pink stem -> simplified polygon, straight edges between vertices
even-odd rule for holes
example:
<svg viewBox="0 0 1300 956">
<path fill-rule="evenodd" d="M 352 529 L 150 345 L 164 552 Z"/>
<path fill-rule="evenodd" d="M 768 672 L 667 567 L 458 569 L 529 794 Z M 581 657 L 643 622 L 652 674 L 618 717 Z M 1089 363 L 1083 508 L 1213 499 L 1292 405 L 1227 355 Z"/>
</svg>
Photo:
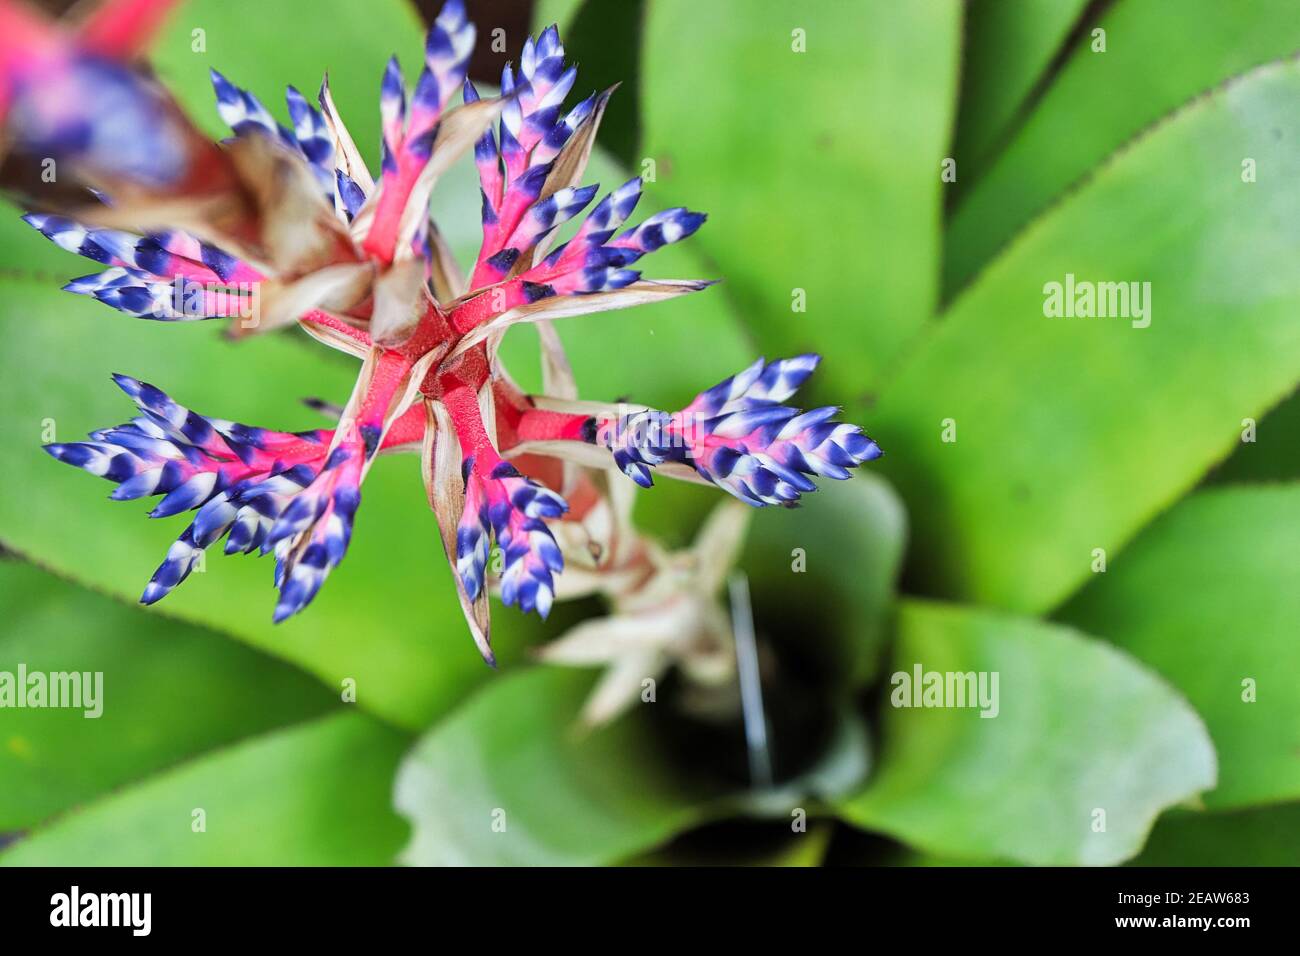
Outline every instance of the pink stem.
<svg viewBox="0 0 1300 956">
<path fill-rule="evenodd" d="M 519 442 L 563 440 L 584 441 L 584 429 L 590 420 L 589 416 L 557 412 L 539 409 L 530 409 L 523 412 L 516 427 L 516 431 Z"/>
<path fill-rule="evenodd" d="M 448 317 L 454 332 L 462 335 L 515 307 L 526 304 L 527 300 L 523 290 L 523 284 L 518 278 L 495 286 L 490 287 L 453 310 Z"/>
</svg>

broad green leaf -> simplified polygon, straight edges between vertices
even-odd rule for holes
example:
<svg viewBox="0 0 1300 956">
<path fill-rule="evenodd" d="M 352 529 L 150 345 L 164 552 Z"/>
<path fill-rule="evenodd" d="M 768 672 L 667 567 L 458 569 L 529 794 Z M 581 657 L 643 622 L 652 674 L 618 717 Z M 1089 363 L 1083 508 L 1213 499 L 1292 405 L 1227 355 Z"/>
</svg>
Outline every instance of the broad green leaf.
<svg viewBox="0 0 1300 956">
<path fill-rule="evenodd" d="M 1224 462 L 1207 477 L 1208 483 L 1223 484 L 1300 480 L 1300 402 L 1300 392 L 1295 392 L 1257 421 L 1241 423 L 1242 442 Z"/>
<path fill-rule="evenodd" d="M 70 258 L 67 252 L 45 240 L 20 218 L 25 211 L 7 201 L 0 201 L 0 265 L 6 277 L 20 276 L 43 282 L 56 288 L 61 287 L 70 277 L 66 272 Z"/>
<path fill-rule="evenodd" d="M 0 866 L 365 866 L 390 864 L 404 839 L 404 827 L 389 806 L 390 781 L 408 737 L 361 713 L 341 713 L 264 735 L 184 764 L 104 798 L 52 823 L 0 854 Z"/>
<path fill-rule="evenodd" d="M 878 386 L 883 369 L 934 312 L 940 256 L 941 173 L 955 101 L 961 4 L 947 0 L 915 4 L 880 0 L 794 5 L 777 0 L 697 2 L 690 0 L 657 0 L 649 5 L 642 73 L 643 150 L 654 161 L 659 205 L 685 205 L 709 212 L 710 220 L 695 238 L 725 280 L 725 294 L 735 302 L 770 358 L 817 349 L 830 356 L 818 376 L 841 400 Z M 794 311 L 800 289 L 806 296 L 806 311 Z"/>
<path fill-rule="evenodd" d="M 1129 863 L 1133 866 L 1198 867 L 1275 866 L 1300 866 L 1300 803 L 1227 813 L 1210 814 L 1186 811 L 1173 811 L 1161 817 L 1154 828 L 1142 854 Z"/>
<path fill-rule="evenodd" d="M 288 121 L 284 97 L 286 84 L 294 84 L 313 104 L 323 76 L 328 72 L 332 94 L 340 114 L 363 155 L 372 163 L 377 160 L 380 136 L 378 95 L 381 76 L 389 56 L 396 54 L 409 70 L 408 82 L 413 84 L 423 61 L 425 31 L 414 5 L 406 0 L 313 0 L 309 10 L 292 3 L 268 3 L 263 0 L 187 0 L 172 14 L 152 50 L 151 61 L 157 73 L 200 127 L 221 139 L 231 134 L 217 113 L 208 70 L 217 69 L 234 84 L 253 93 L 282 121 Z"/>
<path fill-rule="evenodd" d="M 25 828 L 118 786 L 197 754 L 249 735 L 322 714 L 338 699 L 305 675 L 206 630 L 131 609 L 17 560 L 0 561 L 0 605 L 6 609 L 0 632 L 0 670 L 17 678 L 20 666 L 28 675 L 64 672 L 88 676 L 89 697 L 77 697 L 91 708 L 53 709 L 5 709 L 0 729 L 0 833 Z"/>
<path fill-rule="evenodd" d="M 1024 108 L 1035 86 L 1041 82 L 1050 62 L 1087 6 L 1087 0 L 973 0 L 968 7 L 962 69 L 962 86 L 954 153 L 958 160 L 958 189 L 973 181 L 1014 125 L 1018 111 Z"/>
<path fill-rule="evenodd" d="M 915 584 L 929 592 L 1035 613 L 1053 606 L 1088 578 L 1099 547 L 1112 559 L 1142 525 L 1188 489 L 1239 442 L 1242 418 L 1259 415 L 1292 390 L 1300 376 L 1300 275 L 1293 266 L 1300 257 L 1300 158 L 1291 145 L 1300 135 L 1300 64 L 1288 60 L 1262 68 L 1194 104 L 1132 145 L 1027 232 L 955 304 L 904 364 L 865 423 L 887 453 L 880 464 L 908 503 L 916 542 L 911 564 Z M 1148 328 L 1137 318 L 1048 318 L 1048 283 L 1064 284 L 1070 275 L 1087 282 L 1147 283 Z M 1253 156 L 1263 173 L 1255 184 L 1240 181 L 1240 157 Z"/>
<path fill-rule="evenodd" d="M 765 509 L 753 515 L 743 566 L 750 575 L 756 627 L 761 633 L 771 626 L 799 645 L 801 662 L 820 667 L 830 685 L 859 686 L 872 678 L 878 670 L 906 538 L 906 516 L 893 489 L 884 480 L 865 472 L 844 483 L 826 481 L 822 489 L 806 498 L 799 509 Z"/>
<path fill-rule="evenodd" d="M 1300 48 L 1300 22 L 1292 0 L 1255 0 L 1247 13 L 1238 6 L 1215 0 L 1125 0 L 1112 6 L 1095 26 L 1105 30 L 1105 52 L 1094 52 L 1092 32 L 1079 36 L 1077 49 L 1013 139 L 961 201 L 951 221 L 945 244 L 945 291 L 949 295 L 967 283 L 1019 229 L 1119 147 L 1172 110 L 1234 75 Z M 1244 158 L 1260 159 L 1260 183 L 1278 175 L 1255 150 L 1236 144 L 1231 169 L 1224 167 L 1221 178 L 1239 183 Z M 1169 170 L 1171 177 L 1180 177 L 1177 162 Z"/>
<path fill-rule="evenodd" d="M 1206 805 L 1216 809 L 1300 799 L 1300 644 L 1296 639 L 1300 615 L 1300 550 L 1300 483 L 1283 486 L 1223 489 L 1195 494 L 1161 517 L 1059 613 L 1064 621 L 1107 638 L 1164 676 L 1187 697 L 1206 721 L 1220 757 L 1219 787 L 1205 796 Z"/>
<path fill-rule="evenodd" d="M 987 691 L 997 676 L 996 717 L 984 718 L 980 707 L 892 707 L 909 688 L 891 677 L 882 730 L 883 748 L 874 778 L 863 792 L 839 805 L 849 822 L 888 834 L 940 857 L 1008 860 L 1036 865 L 1115 864 L 1136 854 L 1160 810 L 1192 798 L 1215 784 L 1215 753 L 1199 717 L 1173 689 L 1124 653 L 1069 629 L 981 610 L 908 601 L 900 608 L 895 668 L 911 677 L 917 664 L 926 672 L 985 675 Z"/>
<path fill-rule="evenodd" d="M 593 865 L 620 861 L 657 845 L 703 819 L 706 797 L 699 785 L 675 776 L 642 708 L 615 723 L 585 735 L 577 729 L 577 713 L 592 682 L 590 673 L 535 667 L 495 681 L 427 733 L 405 759 L 396 780 L 395 804 L 414 830 L 401 860 L 412 865 Z"/>
<path fill-rule="evenodd" d="M 329 424 L 297 402 L 304 395 L 345 402 L 356 374 L 350 362 L 324 360 L 321 346 L 291 340 L 292 333 L 232 343 L 222 338 L 219 323 L 171 324 L 138 320 L 43 284 L 10 280 L 1 283 L 0 330 L 6 346 L 0 356 L 0 463 L 14 492 L 0 497 L 0 541 L 59 573 L 133 603 L 188 518 L 148 521 L 146 502 L 107 502 L 108 483 L 50 459 L 39 447 L 44 440 L 76 441 L 90 430 L 130 420 L 135 408 L 108 377 L 119 370 L 155 384 L 198 412 L 284 430 Z M 274 601 L 271 559 L 209 553 L 205 572 L 194 574 L 156 610 L 191 623 L 205 624 L 302 666 L 338 690 L 345 679 L 355 680 L 358 705 L 411 728 L 423 727 L 489 674 L 468 636 L 413 454 L 381 457 L 366 480 L 350 551 L 309 608 L 283 625 L 270 624 Z M 512 608 L 494 614 L 494 641 L 508 663 L 521 635 L 537 626 Z"/>
<path fill-rule="evenodd" d="M 534 32 L 540 31 L 552 24 L 558 25 L 562 39 L 566 37 L 566 31 L 569 24 L 584 5 L 584 0 L 537 0 L 534 5 L 532 20 Z"/>
</svg>

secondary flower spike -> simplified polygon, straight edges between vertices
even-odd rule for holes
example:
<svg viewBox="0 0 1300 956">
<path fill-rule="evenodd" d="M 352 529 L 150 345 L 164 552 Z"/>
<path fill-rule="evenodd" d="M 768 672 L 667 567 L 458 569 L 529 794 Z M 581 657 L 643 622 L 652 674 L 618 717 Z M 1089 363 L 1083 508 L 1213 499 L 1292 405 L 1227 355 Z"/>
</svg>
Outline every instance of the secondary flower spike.
<svg viewBox="0 0 1300 956">
<path fill-rule="evenodd" d="M 811 354 L 769 363 L 761 358 L 746 370 L 699 395 L 686 409 L 672 414 L 649 409 L 617 417 L 597 416 L 588 431 L 595 441 L 609 448 L 619 469 L 645 488 L 652 484 L 651 469 L 670 461 L 688 465 L 702 477 L 752 505 L 791 505 L 816 488 L 811 476 L 848 479 L 849 469 L 881 455 L 880 447 L 853 425 L 830 421 L 839 410 L 830 406 L 803 412 L 783 404 L 811 374 L 821 357 Z"/>
<path fill-rule="evenodd" d="M 653 472 L 717 485 L 751 505 L 792 504 L 821 477 L 840 479 L 881 452 L 856 426 L 832 422 L 833 407 L 804 412 L 785 404 L 816 366 L 816 355 L 757 363 L 673 412 L 580 402 L 550 320 L 669 299 L 703 290 L 710 282 L 643 279 L 642 258 L 699 230 L 706 217 L 684 208 L 661 210 L 630 226 L 643 186 L 636 177 L 603 194 L 580 179 L 611 92 L 594 92 L 565 109 L 576 79 L 554 26 L 526 41 L 518 65 L 504 68 L 501 97 L 482 98 L 464 76 L 475 34 L 460 0 L 448 0 L 429 31 L 419 78 L 410 90 L 395 58 L 380 77 L 381 161 L 377 176 L 364 164 L 323 83 L 316 105 L 290 88 L 285 125 L 235 78 L 212 72 L 218 112 L 231 128 L 231 139 L 205 146 L 214 177 L 150 191 L 132 178 L 121 197 L 98 187 L 78 210 L 30 212 L 25 221 L 63 248 L 95 262 L 100 270 L 65 286 L 132 317 L 168 321 L 225 321 L 241 336 L 295 323 L 317 340 L 360 360 L 352 395 L 341 409 L 316 399 L 312 407 L 338 418 L 331 428 L 284 433 L 190 412 L 192 384 L 177 386 L 176 398 L 124 374 L 114 378 L 138 410 L 131 422 L 92 433 L 87 441 L 46 446 L 53 457 L 116 483 L 115 500 L 158 497 L 151 517 L 194 514 L 150 580 L 141 600 L 154 604 L 185 580 L 206 548 L 275 555 L 276 622 L 305 609 L 346 554 L 369 469 L 379 454 L 420 451 L 423 477 L 468 625 L 481 653 L 492 662 L 488 594 L 545 617 L 556 597 L 566 560 L 583 564 L 598 551 L 592 474 L 572 464 L 620 472 L 647 486 Z M 457 154 L 473 148 L 482 194 L 482 244 L 466 279 L 429 215 L 430 190 Z M 497 349 L 509 327 L 537 322 L 550 394 L 524 395 L 503 368 Z M 100 128 L 121 122 L 71 100 L 57 105 L 89 129 L 81 143 L 101 144 Z M 65 38 L 43 70 L 78 61 L 81 40 Z M 581 218 L 570 240 L 551 249 L 557 228 Z M 22 140 L 22 111 L 9 112 L 9 133 Z M 125 83 L 147 82 L 118 59 Z M 103 166 L 102 157 L 81 157 L 90 172 Z M 122 0 L 105 8 L 109 14 L 143 0 Z M 187 138 L 194 124 L 176 113 Z"/>
</svg>

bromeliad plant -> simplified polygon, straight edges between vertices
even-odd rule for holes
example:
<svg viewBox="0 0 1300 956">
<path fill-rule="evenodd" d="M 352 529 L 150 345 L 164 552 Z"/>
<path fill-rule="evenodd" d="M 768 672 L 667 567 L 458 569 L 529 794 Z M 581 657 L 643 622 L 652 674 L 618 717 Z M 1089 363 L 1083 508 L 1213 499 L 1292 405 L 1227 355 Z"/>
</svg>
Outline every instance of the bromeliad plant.
<svg viewBox="0 0 1300 956">
<path fill-rule="evenodd" d="M 584 68 L 623 62 L 637 75 L 627 136 L 600 135 L 621 157 L 656 163 L 655 208 L 706 203 L 710 221 L 648 275 L 725 275 L 728 284 L 618 326 L 592 315 L 567 340 L 579 381 L 595 395 L 680 393 L 655 403 L 671 409 L 754 354 L 834 353 L 817 378 L 887 439 L 889 459 L 786 512 L 715 495 L 718 515 L 750 517 L 740 568 L 750 581 L 756 652 L 774 788 L 755 790 L 733 687 L 703 687 L 730 661 L 713 586 L 726 556 L 696 488 L 638 489 L 602 442 L 558 440 L 590 464 L 558 459 L 503 426 L 502 402 L 482 421 L 499 456 L 569 504 L 562 518 L 541 519 L 565 559 L 554 597 L 598 596 L 552 613 L 547 644 L 524 614 L 491 635 L 504 661 L 527 643 L 545 662 L 606 666 L 602 677 L 543 664 L 490 677 L 459 639 L 461 626 L 412 502 L 405 459 L 380 462 L 365 483 L 363 529 L 327 600 L 286 628 L 268 628 L 258 567 L 219 567 L 173 617 L 119 607 L 153 567 L 146 524 L 77 492 L 78 477 L 35 453 L 36 428 L 125 421 L 101 375 L 116 368 L 171 389 L 183 403 L 282 428 L 298 395 L 346 399 L 354 361 L 287 341 L 297 330 L 240 346 L 211 341 L 227 324 L 135 325 L 55 291 L 68 262 L 29 228 L 5 240 L 0 449 L 10 493 L 0 497 L 0 544 L 67 579 L 14 560 L 0 562 L 0 679 L 20 663 L 105 671 L 108 723 L 42 710 L 5 711 L 0 823 L 3 863 L 133 864 L 254 863 L 603 864 L 664 847 L 663 860 L 801 862 L 1004 861 L 1039 865 L 1293 863 L 1300 835 L 1298 654 L 1296 397 L 1268 412 L 1300 379 L 1296 144 L 1300 136 L 1300 24 L 1286 0 L 1183 0 L 1201 30 L 1170 31 L 1170 4 L 1133 0 L 1105 4 L 863 0 L 855 4 L 649 0 L 620 22 L 616 0 L 565 3 L 567 54 Z M 275 324 L 313 280 L 341 299 L 350 276 L 312 236 L 352 225 L 302 158 L 280 162 L 283 140 L 250 132 L 217 147 L 129 59 L 143 40 L 94 15 L 72 36 L 0 21 L 0 93 L 10 105 L 0 177 L 35 209 L 109 231 L 162 222 L 265 273 L 212 288 L 198 277 L 165 301 L 181 316 L 208 306 L 244 335 Z M 424 34 L 408 0 L 314 0 L 309 4 L 188 0 L 149 55 L 191 116 L 210 112 L 203 58 L 261 92 L 333 67 L 334 102 L 358 135 L 389 48 L 417 49 Z M 1150 326 L 1045 318 L 1042 287 L 1071 273 L 1081 280 L 1150 281 L 1160 304 Z M 501 346 L 520 382 L 580 412 L 551 323 L 544 321 L 541 386 L 525 374 L 519 332 Z M 925 698 L 935 676 L 998 675 L 998 712 Z M 474 264 L 480 237 L 465 202 L 430 246 Z M 638 453 L 674 422 L 618 408 Z M 202 803 L 222 838 L 195 841 L 184 809 Z M 373 313 L 319 306 L 375 342 Z M 443 111 L 441 127 L 497 106 L 487 97 Z M 458 298 L 431 255 L 433 297 L 441 308 Z M 436 446 L 459 489 L 460 437 Z M 410 447 L 422 446 L 429 412 L 417 396 Z M 119 124 L 75 127 L 112 101 Z M 465 161 L 438 188 L 452 209 L 476 187 L 446 189 Z M 589 733 L 574 732 L 585 700 L 588 721 L 628 711 Z M 628 497 L 658 542 L 624 524 Z M 58 182 L 30 182 L 46 157 L 58 159 Z M 404 416 L 388 427 L 380 447 L 394 451 Z M 501 552 L 488 557 L 487 587 L 505 566 Z M 716 267 L 667 266 L 702 255 Z M 603 597 L 612 615 L 582 614 Z M 339 707 L 338 684 L 360 695 Z"/>
<path fill-rule="evenodd" d="M 366 475 L 377 454 L 416 450 L 468 624 L 481 653 L 491 663 L 488 564 L 493 539 L 503 555 L 497 588 L 504 603 L 547 616 L 567 557 L 607 564 L 615 553 L 561 531 L 609 504 L 592 475 L 564 462 L 621 471 L 640 486 L 651 486 L 652 472 L 717 485 L 751 506 L 795 505 L 820 476 L 840 480 L 881 450 L 854 425 L 835 422 L 833 406 L 805 412 L 786 404 L 818 365 L 815 354 L 755 364 L 702 393 L 680 411 L 578 401 L 570 383 L 552 395 L 527 395 L 511 380 L 497 352 L 504 333 L 517 324 L 538 323 L 551 370 L 567 367 L 550 320 L 674 298 L 707 288 L 706 281 L 644 279 L 634 266 L 645 254 L 693 235 L 706 218 L 679 206 L 623 229 L 641 196 L 641 179 L 633 178 L 598 201 L 569 240 L 551 249 L 557 231 L 595 200 L 598 186 L 579 184 L 611 89 L 562 107 L 577 78 L 553 26 L 525 44 L 518 68 L 504 68 L 500 97 L 482 98 L 465 76 L 476 33 L 459 0 L 448 0 L 428 33 L 424 66 L 410 96 L 395 57 L 383 75 L 381 169 L 373 179 L 323 84 L 317 108 L 291 87 L 286 98 L 293 128 L 280 125 L 257 98 L 213 71 L 218 110 L 234 135 L 219 147 L 202 139 L 163 90 L 122 64 L 165 3 L 128 0 L 108 6 L 76 36 L 68 37 L 6 5 L 4 14 L 41 42 L 35 58 L 8 53 L 11 129 L 21 151 L 62 156 L 92 193 L 73 193 L 25 219 L 58 245 L 108 267 L 64 287 L 136 317 L 169 322 L 230 318 L 236 335 L 296 324 L 313 337 L 362 361 L 356 385 L 334 428 L 284 433 L 191 412 L 155 386 L 121 374 L 114 378 L 139 411 L 129 423 L 91 433 L 89 441 L 46 445 L 53 457 L 116 483 L 114 500 L 162 496 L 150 517 L 196 512 L 145 589 L 141 602 L 152 605 L 186 579 L 205 551 L 225 538 L 225 553 L 275 552 L 276 622 L 305 609 L 346 552 Z M 472 144 L 481 187 L 483 238 L 468 280 L 463 277 L 427 210 L 434 182 Z M 82 91 L 106 80 L 130 108 L 123 117 Z"/>
</svg>

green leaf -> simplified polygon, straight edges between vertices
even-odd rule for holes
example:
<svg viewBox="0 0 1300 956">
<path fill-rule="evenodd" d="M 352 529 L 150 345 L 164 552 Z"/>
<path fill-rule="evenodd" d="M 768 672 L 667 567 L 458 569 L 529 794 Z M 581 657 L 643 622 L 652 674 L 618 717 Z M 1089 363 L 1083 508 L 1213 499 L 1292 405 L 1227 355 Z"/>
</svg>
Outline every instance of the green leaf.
<svg viewBox="0 0 1300 956">
<path fill-rule="evenodd" d="M 61 287 L 70 277 L 66 272 L 71 260 L 68 253 L 43 238 L 20 218 L 24 211 L 6 200 L 0 203 L 0 280 L 17 277 L 37 279 L 55 287 Z M 93 264 L 86 261 L 90 267 L 85 272 L 93 271 Z"/>
<path fill-rule="evenodd" d="M 12 866 L 358 866 L 390 864 L 404 837 L 404 827 L 389 806 L 391 778 L 408 738 L 361 713 L 344 713 L 268 734 L 186 764 L 92 804 L 42 830 L 0 854 L 0 864 Z M 196 833 L 200 820 L 207 829 Z"/>
<path fill-rule="evenodd" d="M 6 709 L 0 739 L 0 832 L 25 828 L 120 785 L 217 746 L 325 712 L 337 699 L 309 677 L 208 631 L 123 606 L 17 560 L 0 561 L 0 605 L 6 609 L 4 629 L 0 633 L 0 670 L 14 676 L 22 666 L 27 674 L 65 672 L 90 675 L 90 698 L 81 698 L 98 717 L 86 717 L 87 709 Z M 231 702 L 256 702 L 250 707 Z"/>
<path fill-rule="evenodd" d="M 1300 866 L 1300 805 L 1291 804 L 1230 813 L 1213 814 L 1175 811 L 1165 815 L 1158 821 L 1142 854 L 1129 863 L 1133 866 L 1215 867 L 1232 866 Z"/>
<path fill-rule="evenodd" d="M 907 601 L 901 606 L 895 662 L 897 673 L 912 676 L 915 664 L 930 672 L 977 673 L 998 676 L 997 717 L 983 719 L 979 708 L 886 707 L 877 775 L 864 791 L 840 805 L 841 814 L 860 827 L 883 831 L 920 849 L 943 857 L 1009 860 L 1036 865 L 1114 864 L 1136 854 L 1158 812 L 1215 785 L 1215 754 L 1200 719 L 1176 692 L 1123 653 L 1069 629 L 974 609 Z M 888 699 L 892 705 L 907 689 L 895 676 Z M 1098 811 L 1104 811 L 1105 831 L 1097 832 Z"/>
<path fill-rule="evenodd" d="M 939 267 L 941 203 L 940 163 L 946 154 L 955 96 L 961 4 L 944 0 L 914 5 L 887 0 L 794 6 L 777 0 L 710 2 L 658 0 L 649 6 L 643 62 L 643 149 L 655 162 L 659 205 L 686 205 L 709 212 L 710 220 L 694 239 L 726 278 L 725 291 L 743 313 L 770 358 L 818 349 L 831 355 L 819 377 L 839 395 L 856 395 L 879 384 L 881 371 L 934 312 Z M 806 292 L 806 312 L 793 311 L 795 289 Z M 802 30 L 807 52 L 794 52 L 800 36 Z"/>
<path fill-rule="evenodd" d="M 1195 494 L 1155 522 L 1115 561 L 1059 613 L 1066 622 L 1104 636 L 1164 676 L 1184 693 L 1205 719 L 1220 756 L 1219 787 L 1205 797 L 1205 805 L 1216 809 L 1300 799 L 1300 697 L 1300 650 L 1295 622 L 1300 621 L 1300 556 L 1295 539 L 1300 525 L 1300 483 L 1277 487 L 1229 488 Z"/>
<path fill-rule="evenodd" d="M 534 667 L 501 677 L 426 734 L 404 761 L 396 782 L 395 805 L 413 826 L 413 836 L 401 859 L 414 865 L 595 865 L 615 862 L 651 848 L 703 819 L 706 796 L 698 785 L 675 777 L 643 708 L 607 727 L 582 735 L 576 725 L 580 706 L 592 682 L 590 673 Z"/>
<path fill-rule="evenodd" d="M 1011 142 L 960 203 L 950 223 L 945 248 L 945 292 L 949 295 L 967 283 L 1024 224 L 1131 138 L 1180 105 L 1231 76 L 1300 48 L 1300 24 L 1292 0 L 1256 0 L 1248 14 L 1220 0 L 1187 0 L 1173 5 L 1163 0 L 1126 0 L 1112 6 L 1096 25 L 1106 31 L 1106 52 L 1092 52 L 1092 33 L 1081 35 L 1075 52 Z M 1224 179 L 1239 177 L 1243 157 L 1261 158 L 1261 182 L 1272 176 L 1259 153 L 1240 144 L 1233 153 L 1232 168 L 1221 171 Z M 1176 176 L 1179 162 L 1169 169 Z"/>
<path fill-rule="evenodd" d="M 532 19 L 533 29 L 535 33 L 540 31 L 552 24 L 558 25 L 562 38 L 567 39 L 566 33 L 568 25 L 584 5 L 584 0 L 536 0 L 534 7 Z"/>
<path fill-rule="evenodd" d="M 961 99 L 954 152 L 958 159 L 958 187 L 973 181 L 989 159 L 989 154 L 1000 145 L 1057 52 L 1086 7 L 1089 0 L 971 0 L 966 17 L 967 26 L 963 54 Z"/>
<path fill-rule="evenodd" d="M 784 627 L 800 645 L 800 663 L 822 668 L 830 685 L 859 686 L 874 678 L 879 666 L 906 539 L 906 515 L 893 489 L 879 477 L 863 471 L 845 483 L 828 482 L 797 509 L 765 509 L 753 516 L 742 565 L 750 573 L 756 625 L 761 632 L 768 623 Z"/>
<path fill-rule="evenodd" d="M 44 440 L 76 440 L 90 430 L 129 420 L 135 409 L 108 377 L 119 370 L 155 384 L 200 413 L 291 431 L 328 424 L 297 402 L 304 395 L 345 402 L 356 374 L 353 363 L 327 359 L 323 347 L 279 335 L 232 343 L 222 338 L 219 323 L 169 324 L 132 319 L 95 302 L 38 283 L 1 281 L 0 333 L 6 345 L 0 357 L 0 465 L 16 493 L 0 496 L 0 540 L 59 573 L 133 603 L 187 520 L 146 521 L 146 503 L 105 501 L 109 484 L 50 459 L 39 447 Z M 206 573 L 195 574 L 157 608 L 178 619 L 212 627 L 301 666 L 337 690 L 345 678 L 355 679 L 358 705 L 410 728 L 424 727 L 490 674 L 468 637 L 414 455 L 382 456 L 367 479 L 349 553 L 308 610 L 279 626 L 270 624 L 274 601 L 271 559 L 209 553 Z M 520 638 L 538 626 L 513 609 L 497 609 L 493 638 L 503 661 L 515 660 Z"/>
<path fill-rule="evenodd" d="M 1176 809 L 1168 811 L 1157 820 L 1140 854 L 1124 865 L 1132 867 L 1155 867 L 1296 866 L 1300 861 L 1300 805 L 1293 804 L 1227 813 L 1213 813 Z M 945 867 L 964 866 L 998 866 L 997 861 L 948 860 L 908 851 L 889 865 Z"/>
<path fill-rule="evenodd" d="M 1231 455 L 1207 477 L 1207 482 L 1218 484 L 1249 483 L 1276 481 L 1292 481 L 1300 479 L 1300 441 L 1295 440 L 1300 433 L 1300 392 L 1294 392 L 1255 423 L 1253 441 L 1243 441 Z M 1242 434 L 1246 433 L 1247 425 L 1242 423 Z"/>
<path fill-rule="evenodd" d="M 1143 524 L 1187 490 L 1239 441 L 1242 418 L 1259 415 L 1293 389 L 1300 376 L 1300 275 L 1293 266 L 1300 256 L 1300 159 L 1291 145 L 1300 137 L 1300 64 L 1290 61 L 1266 66 L 1191 106 L 1131 146 L 1026 233 L 965 293 L 910 357 L 865 423 L 887 453 L 880 464 L 908 503 L 916 542 L 911 565 L 915 585 L 929 592 L 1033 613 L 1051 608 L 1088 577 L 1096 547 L 1113 557 Z M 1150 327 L 1134 328 L 1130 319 L 1047 318 L 1046 283 L 1064 283 L 1068 274 L 1086 282 L 1150 282 Z M 1263 174 L 1257 183 L 1241 182 L 1241 156 L 1255 157 Z M 943 441 L 947 421 L 954 423 L 956 441 Z"/>
</svg>

